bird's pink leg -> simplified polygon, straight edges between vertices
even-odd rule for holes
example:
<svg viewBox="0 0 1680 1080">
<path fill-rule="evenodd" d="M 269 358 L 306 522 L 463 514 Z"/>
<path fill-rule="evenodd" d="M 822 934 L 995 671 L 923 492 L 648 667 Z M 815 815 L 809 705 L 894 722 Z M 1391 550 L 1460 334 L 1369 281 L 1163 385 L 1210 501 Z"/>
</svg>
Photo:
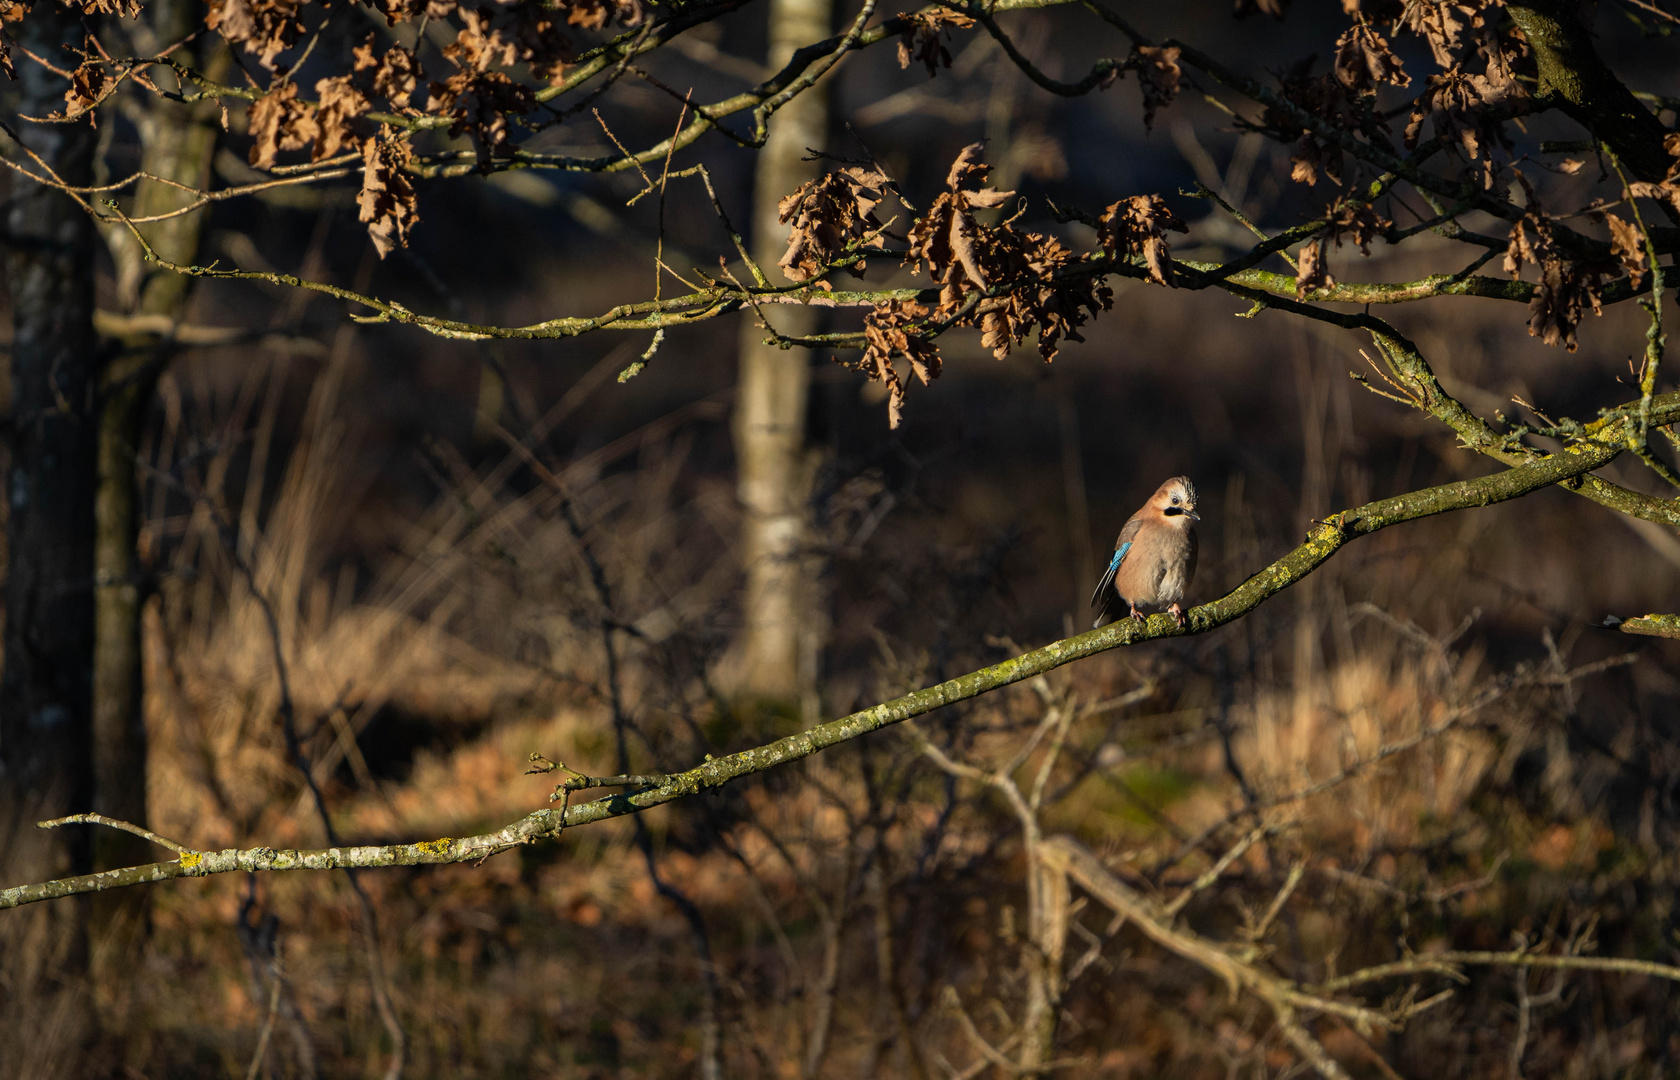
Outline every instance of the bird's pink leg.
<svg viewBox="0 0 1680 1080">
<path fill-rule="evenodd" d="M 1146 616 L 1133 604 L 1128 601 L 1130 608 L 1130 616 L 1133 620 L 1141 623 L 1146 621 Z"/>
<path fill-rule="evenodd" d="M 1187 624 L 1187 618 L 1178 603 L 1172 603 L 1168 610 L 1175 620 L 1178 626 L 1182 628 Z"/>
</svg>

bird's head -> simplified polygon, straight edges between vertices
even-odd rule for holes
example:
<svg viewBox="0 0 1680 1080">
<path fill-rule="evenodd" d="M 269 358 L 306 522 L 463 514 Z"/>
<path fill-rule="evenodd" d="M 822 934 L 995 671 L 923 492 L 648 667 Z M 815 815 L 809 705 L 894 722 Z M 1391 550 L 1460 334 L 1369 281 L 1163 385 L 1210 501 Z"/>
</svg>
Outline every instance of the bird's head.
<svg viewBox="0 0 1680 1080">
<path fill-rule="evenodd" d="M 1201 519 L 1196 512 L 1197 496 L 1194 486 L 1187 477 L 1180 476 L 1170 479 L 1161 485 L 1149 502 L 1150 507 L 1168 523 L 1178 528 L 1189 529 L 1193 523 Z"/>
</svg>

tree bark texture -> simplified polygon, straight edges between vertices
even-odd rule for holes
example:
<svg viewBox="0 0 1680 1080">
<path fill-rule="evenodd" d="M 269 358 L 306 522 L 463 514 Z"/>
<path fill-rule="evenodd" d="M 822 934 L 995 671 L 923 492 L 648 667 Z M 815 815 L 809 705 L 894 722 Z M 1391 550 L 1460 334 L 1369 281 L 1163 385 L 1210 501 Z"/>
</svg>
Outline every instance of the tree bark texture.
<svg viewBox="0 0 1680 1080">
<path fill-rule="evenodd" d="M 95 616 L 96 635 L 93 672 L 93 723 L 94 811 L 142 825 L 146 818 L 146 740 L 143 711 L 143 568 L 137 554 L 140 504 L 135 452 L 168 345 L 167 339 L 153 348 L 134 347 L 110 362 L 102 373 L 96 515 Z M 206 187 L 216 140 L 213 106 L 192 106 L 154 96 L 141 119 L 142 171 L 198 190 Z M 133 282 L 130 298 L 139 314 L 181 317 L 192 279 L 164 270 L 146 276 L 132 237 L 125 231 L 111 234 L 119 279 Z M 162 258 L 186 264 L 195 261 L 205 212 L 175 217 L 146 226 L 148 240 Z M 194 0 L 166 0 L 149 6 L 151 52 L 190 34 L 201 15 Z M 146 854 L 149 845 L 130 834 L 101 829 L 94 840 L 93 860 L 97 869 L 131 864 Z M 145 218 L 176 210 L 192 197 L 179 189 L 148 180 L 138 185 L 132 215 Z M 111 908 L 108 921 L 139 913 Z"/>
<path fill-rule="evenodd" d="M 1662 180 L 1672 161 L 1663 146 L 1666 131 L 1658 117 L 1645 107 L 1605 63 L 1594 47 L 1594 36 L 1579 5 L 1558 0 L 1528 0 L 1510 5 L 1509 12 L 1534 52 L 1538 74 L 1537 97 L 1569 115 L 1625 162 L 1636 179 L 1654 182 Z"/>
<path fill-rule="evenodd" d="M 8 501 L 4 668 L 0 680 L 0 873 L 76 872 L 89 864 L 86 830 L 37 830 L 34 821 L 89 809 L 92 774 L 89 752 L 93 635 L 93 512 L 98 436 L 95 399 L 96 341 L 92 325 L 95 230 L 90 218 L 70 197 L 44 186 L 18 182 L 6 218 L 7 274 L 14 324 L 11 360 L 12 410 L 6 497 Z M 42 972 L 72 970 L 85 960 L 85 930 L 80 908 L 66 908 L 39 925 L 8 924 L 0 947 L 15 985 L 27 987 Z M 90 185 L 96 134 L 87 123 L 27 125 L 20 135 L 69 184 Z M 84 35 L 79 18 L 54 5 L 41 5 L 16 27 L 24 45 L 37 55 L 68 64 L 66 46 L 81 47 Z M 63 80 L 33 63 L 18 64 L 23 114 L 42 115 L 64 108 Z"/>
<path fill-rule="evenodd" d="M 767 334 L 750 315 L 743 317 L 739 353 L 738 398 L 734 422 L 739 497 L 745 512 L 743 542 L 746 582 L 739 690 L 750 696 L 791 702 L 811 693 L 822 632 L 816 567 L 807 552 L 814 462 L 805 442 L 811 366 L 808 351 L 763 344 Z M 819 164 L 802 160 L 807 149 L 825 145 L 828 115 L 825 87 L 820 82 L 775 113 L 756 163 L 752 232 L 754 257 L 772 281 L 781 276 L 776 266 L 785 248 L 785 231 L 778 221 L 778 202 L 819 172 Z M 829 36 L 834 0 L 773 0 L 770 10 L 769 69 L 780 69 L 800 45 Z M 817 313 L 811 308 L 776 310 L 774 327 L 783 335 L 800 336 L 812 331 Z"/>
</svg>

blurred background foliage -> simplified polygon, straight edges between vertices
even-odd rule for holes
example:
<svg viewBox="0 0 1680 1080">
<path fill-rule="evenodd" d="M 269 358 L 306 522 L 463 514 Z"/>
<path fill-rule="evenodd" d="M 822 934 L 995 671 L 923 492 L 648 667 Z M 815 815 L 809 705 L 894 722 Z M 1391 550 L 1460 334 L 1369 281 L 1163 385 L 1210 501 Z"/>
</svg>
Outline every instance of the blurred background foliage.
<svg viewBox="0 0 1680 1080">
<path fill-rule="evenodd" d="M 616 772 L 615 700 L 635 770 L 666 771 L 798 729 L 813 706 L 738 700 L 727 687 L 743 574 L 730 430 L 738 331 L 733 317 L 670 331 L 640 376 L 618 382 L 648 336 L 471 343 L 347 320 L 337 300 L 262 283 L 202 281 L 182 321 L 250 330 L 253 341 L 181 350 L 159 378 L 141 442 L 147 815 L 153 829 L 201 849 L 324 843 L 277 722 L 281 696 L 261 594 L 276 615 L 307 760 L 347 843 L 482 833 L 545 802 L 552 783 L 524 772 L 533 750 L 595 775 Z M 1549 490 L 1513 503 L 1411 524 L 1359 543 L 1248 618 L 1206 636 L 1148 643 L 933 715 L 921 733 L 965 761 L 1005 761 L 1056 706 L 1077 715 L 1045 792 L 1044 828 L 1077 836 L 1129 879 L 1168 895 L 1203 871 L 1241 828 L 1196 841 L 1246 799 L 1282 795 L 1436 725 L 1444 730 L 1330 790 L 1268 811 L 1269 831 L 1185 911 L 1199 928 L 1235 930 L 1301 862 L 1306 882 L 1283 909 L 1269 964 L 1307 982 L 1416 950 L 1509 948 L 1512 940 L 1674 961 L 1680 646 L 1600 630 L 1603 615 L 1674 608 L 1680 556 L 1675 534 Z M 719 792 L 471 865 L 364 874 L 412 1076 L 977 1076 L 1022 1036 L 1028 897 L 1018 822 L 997 794 L 939 771 L 904 732 L 888 731 Z M 880 389 L 814 351 L 808 438 L 820 454 L 810 507 L 825 596 L 815 715 L 835 716 L 1078 630 L 1108 538 L 1164 476 L 1189 474 L 1203 493 L 1198 601 L 1218 596 L 1297 543 L 1311 521 L 1366 500 L 1487 471 L 1447 430 L 1353 385 L 1361 340 L 1231 298 L 1114 279 L 1115 305 L 1047 367 L 1026 349 L 997 362 L 971 333 L 943 338 L 946 372 L 889 431 Z M 127 981 L 77 982 L 45 960 L 8 969 L 0 1075 L 377 1075 L 391 1049 L 368 984 L 357 902 L 337 876 L 296 874 L 170 883 L 152 893 L 152 932 Z M 1323 196 L 1291 182 L 1287 148 L 1241 132 L 1190 88 L 1145 131 L 1132 82 L 1068 101 L 1038 91 L 985 32 L 959 31 L 937 79 L 877 48 L 851 57 L 832 78 L 833 152 L 867 149 L 924 206 L 963 146 L 984 139 L 994 187 L 1022 192 L 1028 226 L 1089 249 L 1091 230 L 1053 219 L 1046 200 L 1091 211 L 1132 192 L 1160 192 L 1191 228 L 1174 255 L 1220 262 L 1253 242 L 1209 202 L 1180 194 L 1199 180 L 1273 232 L 1319 211 Z M 515 325 L 648 296 L 661 213 L 667 263 L 706 267 L 731 249 L 697 185 L 627 207 L 642 178 L 517 171 L 419 185 L 421 221 L 408 249 L 376 259 L 348 189 L 280 188 L 208 209 L 202 260 L 284 270 L 479 322 Z M 1680 1049 L 1673 989 L 1653 978 L 1478 969 L 1451 999 L 1386 1036 L 1321 1017 L 1315 1034 L 1355 1076 L 1653 1076 L 1670 1074 Z M 1293 1076 L 1302 1062 L 1261 1008 L 1092 908 L 1072 912 L 1071 977 L 1054 1057 L 1074 1077 Z M 1452 389 L 1485 414 L 1517 398 L 1576 417 L 1627 398 L 1646 320 L 1629 304 L 1584 323 L 1574 354 L 1535 341 L 1521 305 L 1441 297 L 1391 312 Z M 1147 25 L 1259 74 L 1328 48 L 1345 20 L 1331 5 L 1236 21 L 1224 3 L 1137 6 Z M 649 71 L 707 101 L 762 76 L 765 11 L 749 4 L 649 59 Z M 999 18 L 1048 74 L 1070 79 L 1119 47 L 1091 21 L 1048 10 Z M 1603 5 L 1597 47 L 1632 85 L 1680 94 L 1668 41 L 1650 45 L 1623 5 Z M 1424 234 L 1400 249 L 1331 250 L 1338 278 L 1403 281 L 1441 270 L 1447 242 Z M 634 146 L 669 130 L 677 104 L 646 84 L 628 84 L 599 105 L 608 128 Z M 750 222 L 752 151 L 709 137 L 675 159 L 706 164 L 732 221 Z M 526 144 L 541 152 L 608 153 L 601 126 L 578 116 Z M 1585 202 L 1594 168 L 1542 177 L 1547 206 Z M 249 180 L 237 136 L 214 159 L 219 184 Z M 1524 140 L 1578 137 L 1567 120 L 1531 117 Z M 1620 462 L 1606 474 L 1645 492 L 1655 484 Z M 120 123 L 109 168 L 134 168 Z M 601 622 L 623 628 L 609 670 Z M 104 265 L 101 308 L 119 285 Z"/>
</svg>

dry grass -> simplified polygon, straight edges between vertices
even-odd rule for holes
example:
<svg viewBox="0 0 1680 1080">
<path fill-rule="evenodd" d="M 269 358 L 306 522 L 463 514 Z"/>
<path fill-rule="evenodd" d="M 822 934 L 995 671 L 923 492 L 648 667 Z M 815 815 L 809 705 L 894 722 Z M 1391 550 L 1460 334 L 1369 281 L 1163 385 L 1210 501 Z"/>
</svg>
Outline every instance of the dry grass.
<svg viewBox="0 0 1680 1080">
<path fill-rule="evenodd" d="M 296 375 L 255 365 L 227 386 L 185 366 L 165 392 L 172 406 L 146 454 L 158 477 L 147 549 L 168 572 L 147 615 L 151 824 L 194 847 L 317 845 L 324 831 L 288 759 L 266 602 L 275 614 L 299 733 L 339 830 L 352 841 L 463 835 L 541 806 L 553 781 L 524 773 L 531 750 L 598 774 L 620 767 L 602 618 L 617 625 L 620 712 L 633 767 L 661 770 L 791 729 L 790 717 L 724 702 L 715 691 L 734 623 L 736 503 L 693 429 L 658 424 L 572 465 L 511 448 L 469 463 L 443 445 L 422 450 L 434 493 L 393 524 L 376 457 L 357 444 L 358 359 L 347 337 L 299 401 Z M 1566 687 L 1517 679 L 1601 658 L 1609 651 L 1553 614 L 1626 587 L 1624 569 L 1569 558 L 1581 526 L 1570 505 L 1539 500 L 1375 538 L 1228 632 L 1080 665 L 1055 681 L 1084 710 L 1050 784 L 1045 827 L 1077 834 L 1141 888 L 1171 892 L 1204 870 L 1230 830 L 1197 847 L 1186 841 L 1255 798 L 1275 800 L 1352 769 L 1345 783 L 1266 811 L 1275 831 L 1184 917 L 1213 934 L 1267 900 L 1294 860 L 1310 866 L 1273 963 L 1303 980 L 1406 948 L 1505 946 L 1513 933 L 1560 936 L 1583 913 L 1600 913 L 1600 949 L 1660 958 L 1672 811 L 1660 782 L 1675 762 L 1662 714 L 1676 696 L 1662 653 Z M 708 798 L 647 815 L 648 845 L 661 878 L 702 913 L 715 963 L 711 1005 L 691 926 L 655 886 L 632 822 L 618 820 L 476 866 L 366 875 L 414 1076 L 693 1076 L 708 1007 L 720 1023 L 727 1075 L 798 1077 L 935 1075 L 980 1054 L 947 1004 L 953 991 L 984 1035 L 1005 1045 L 1024 996 L 1020 946 L 1026 899 L 1017 825 L 997 798 L 931 771 L 899 734 L 890 732 Z M 376 1074 L 385 1054 L 352 894 L 338 877 L 181 882 L 154 892 L 152 941 L 134 983 L 89 995 L 35 973 L 6 988 L 7 1021 L 51 1034 L 5 1059 L 6 1075 L 245 1075 L 270 1013 L 274 946 L 284 989 L 261 1070 L 275 1076 Z M 823 707 L 835 713 L 992 659 L 1053 633 L 1086 576 L 1071 565 L 1064 486 L 1042 482 L 1062 462 L 1013 457 L 927 481 L 872 461 L 824 488 L 835 632 Z M 1181 963 L 1120 931 L 1068 996 L 1062 1041 L 1074 1076 L 1271 1076 L 1295 1063 L 1260 1014 Z M 1463 467 L 1449 449 L 1416 468 L 1366 464 L 1384 433 L 1303 337 L 1285 390 L 1300 418 L 1298 474 L 1259 457 L 1227 470 L 1204 548 L 1202 596 L 1240 581 L 1330 508 Z M 1657 1075 L 1674 1030 L 1666 987 L 1583 978 L 1537 1024 L 1524 1075 Z M 1511 978 L 1498 974 L 1380 1048 L 1404 1075 L 1503 1076 L 1513 1026 Z M 1030 686 L 928 718 L 930 735 L 973 761 L 1005 761 L 1044 713 Z M 1326 1023 L 1318 1034 L 1356 1075 L 1376 1075 L 1363 1041 Z M 1194 327 L 1195 348 L 1225 359 L 1241 350 L 1211 319 Z M 1090 512 L 1099 527 L 1123 519 L 1130 482 Z M 952 375 L 943 400 L 998 394 Z M 1628 534 L 1629 563 L 1661 560 Z M 1547 576 L 1551 565 L 1577 566 L 1580 581 Z"/>
</svg>

